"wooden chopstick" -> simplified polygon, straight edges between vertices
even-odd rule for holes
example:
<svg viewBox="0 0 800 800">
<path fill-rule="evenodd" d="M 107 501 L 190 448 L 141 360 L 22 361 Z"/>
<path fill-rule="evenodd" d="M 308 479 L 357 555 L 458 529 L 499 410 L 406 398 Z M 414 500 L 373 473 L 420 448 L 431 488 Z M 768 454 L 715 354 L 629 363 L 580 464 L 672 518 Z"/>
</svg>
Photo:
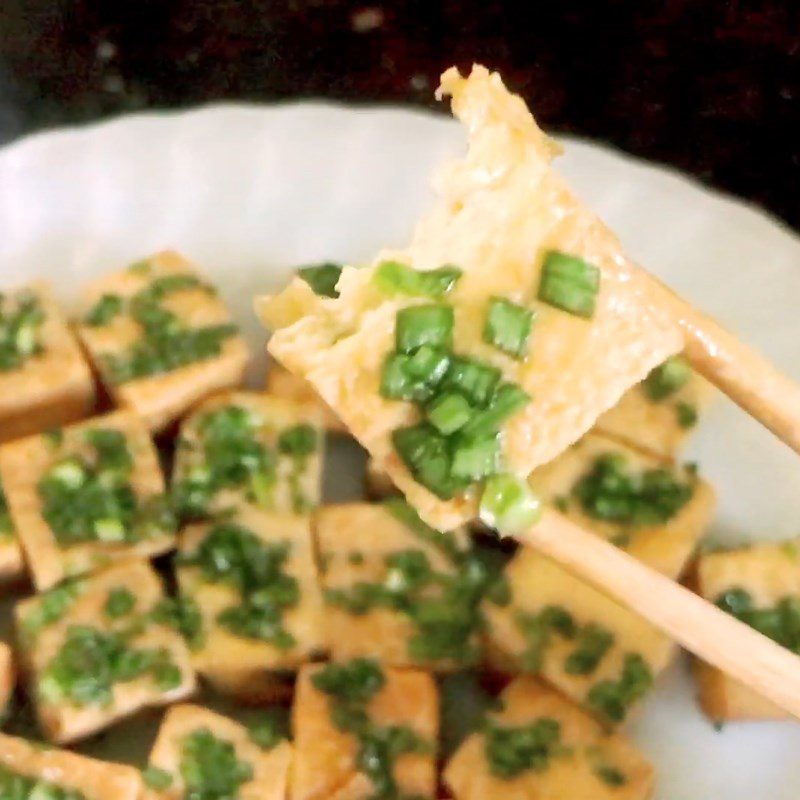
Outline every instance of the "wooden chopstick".
<svg viewBox="0 0 800 800">
<path fill-rule="evenodd" d="M 648 276 L 655 296 L 671 310 L 683 331 L 685 342 L 685 355 L 695 370 L 701 374 L 756 420 L 760 422 L 791 448 L 800 454 L 800 386 L 785 376 L 761 354 L 744 343 L 714 320 L 689 304 L 652 276 Z"/>
<path fill-rule="evenodd" d="M 800 719 L 800 658 L 789 651 L 598 536 L 583 529 L 556 511 L 546 510 L 540 522 L 517 539 L 524 544 L 532 546 L 628 607 L 673 638 L 691 652 L 745 684 L 794 716 Z"/>
</svg>

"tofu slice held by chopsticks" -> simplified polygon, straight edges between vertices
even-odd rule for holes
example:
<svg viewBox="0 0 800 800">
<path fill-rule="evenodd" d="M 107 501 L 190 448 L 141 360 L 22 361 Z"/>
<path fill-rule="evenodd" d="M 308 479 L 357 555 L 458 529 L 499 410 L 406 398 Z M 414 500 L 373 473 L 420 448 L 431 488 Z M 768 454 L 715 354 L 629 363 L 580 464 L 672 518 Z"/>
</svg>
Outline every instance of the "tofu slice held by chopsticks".
<svg viewBox="0 0 800 800">
<path fill-rule="evenodd" d="M 525 476 L 575 441 L 632 386 L 683 346 L 681 332 L 669 311 L 648 295 L 648 282 L 628 259 L 614 235 L 572 193 L 550 164 L 558 149 L 538 127 L 521 99 L 508 92 L 499 76 L 477 65 L 466 79 L 453 68 L 444 74 L 440 94 L 452 96 L 454 113 L 468 128 L 469 147 L 465 158 L 445 166 L 436 182 L 438 197 L 405 250 L 382 252 L 368 268 L 344 268 L 334 298 L 317 296 L 305 281 L 297 277 L 281 295 L 261 300 L 258 307 L 267 326 L 275 329 L 268 349 L 291 372 L 308 380 L 432 526 L 449 530 L 477 515 L 483 489 L 498 475 Z M 501 483 L 497 507 L 505 504 Z"/>
</svg>

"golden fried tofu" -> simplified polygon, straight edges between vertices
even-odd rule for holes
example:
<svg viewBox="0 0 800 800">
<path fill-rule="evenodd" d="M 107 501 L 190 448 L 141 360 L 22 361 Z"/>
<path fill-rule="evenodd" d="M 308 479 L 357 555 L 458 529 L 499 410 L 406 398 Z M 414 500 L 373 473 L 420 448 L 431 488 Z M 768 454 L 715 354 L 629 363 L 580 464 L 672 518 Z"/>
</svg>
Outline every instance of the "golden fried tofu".
<svg viewBox="0 0 800 800">
<path fill-rule="evenodd" d="M 186 259 L 171 251 L 165 251 L 138 262 L 128 268 L 100 279 L 88 286 L 83 295 L 78 333 L 103 382 L 116 404 L 134 411 L 156 432 L 163 429 L 201 399 L 215 391 L 240 385 L 248 359 L 248 350 L 228 311 L 215 290 Z"/>
<path fill-rule="evenodd" d="M 504 468 L 522 478 L 585 434 L 597 419 L 655 367 L 683 348 L 683 336 L 675 316 L 649 280 L 625 255 L 616 237 L 576 198 L 550 164 L 559 148 L 543 134 L 519 97 L 508 92 L 498 75 L 476 65 L 467 78 L 450 68 L 443 76 L 439 95 L 451 95 L 453 110 L 466 126 L 469 142 L 467 156 L 441 169 L 436 185 L 439 195 L 431 211 L 422 218 L 407 249 L 380 253 L 371 267 L 344 268 L 336 286 L 339 298 L 320 297 L 299 277 L 282 294 L 260 301 L 259 310 L 266 326 L 274 330 L 267 348 L 292 373 L 310 382 L 431 526 L 448 531 L 478 516 L 481 480 L 502 457 Z M 444 400 L 450 389 L 468 392 L 467 402 L 491 414 L 481 416 L 478 427 L 498 428 L 500 452 L 491 464 L 449 460 L 450 433 L 431 432 L 434 424 L 420 423 L 430 412 L 429 399 Z M 444 466 L 434 474 L 424 451 L 435 450 Z M 480 387 L 472 380 L 480 366 Z M 447 425 L 456 423 L 448 408 Z"/>
<path fill-rule="evenodd" d="M 61 429 L 0 445 L 0 478 L 5 489 L 10 515 L 25 554 L 37 590 L 44 590 L 66 578 L 101 568 L 121 559 L 152 556 L 174 548 L 176 523 L 165 494 L 164 480 L 156 451 L 147 429 L 136 415 L 127 411 L 118 411 Z"/>
<path fill-rule="evenodd" d="M 800 625 L 800 540 L 780 543 L 761 544 L 745 548 L 703 554 L 698 560 L 693 582 L 700 595 L 794 651 L 800 652 L 796 631 Z M 788 718 L 788 714 L 746 686 L 728 676 L 723 672 L 703 662 L 694 661 L 700 705 L 712 721 L 726 721 Z"/>
<path fill-rule="evenodd" d="M 195 690 L 195 676 L 187 647 L 179 633 L 158 619 L 165 597 L 159 577 L 146 561 L 127 561 L 89 577 L 75 579 L 19 603 L 14 610 L 21 665 L 43 731 L 49 740 L 61 744 L 78 741 L 144 708 L 166 705 L 186 697 Z"/>
<path fill-rule="evenodd" d="M 196 606 L 202 621 L 202 631 L 193 650 L 193 662 L 197 670 L 221 691 L 252 700 L 270 699 L 285 690 L 284 673 L 293 671 L 324 649 L 325 639 L 322 600 L 315 561 L 309 517 L 266 512 L 244 504 L 234 515 L 217 521 L 188 526 L 182 533 L 177 573 L 181 594 Z"/>
<path fill-rule="evenodd" d="M 101 761 L 68 751 L 45 747 L 38 743 L 0 733 L 0 796 L 11 798 L 25 797 L 46 799 L 66 796 L 58 792 L 73 792 L 87 800 L 138 800 L 142 787 L 139 771 L 131 766 Z M 26 794 L 17 794 L 24 787 Z"/>
<path fill-rule="evenodd" d="M 659 366 L 641 383 L 628 390 L 616 405 L 599 418 L 595 427 L 598 432 L 614 437 L 665 458 L 673 458 L 679 453 L 686 440 L 695 427 L 701 414 L 713 400 L 714 389 L 703 377 L 694 372 L 679 355 Z"/>
<path fill-rule="evenodd" d="M 470 542 L 464 531 L 445 533 L 428 528 L 402 500 L 396 499 L 380 504 L 354 503 L 321 507 L 316 514 L 316 529 L 320 555 L 325 568 L 322 578 L 326 601 L 325 628 L 332 659 L 342 661 L 366 655 L 393 666 L 416 666 L 437 670 L 448 670 L 474 662 L 479 653 L 479 626 L 476 595 L 474 608 L 467 596 L 467 571 L 459 557 L 467 554 Z M 474 617 L 471 635 L 459 627 L 456 635 L 451 624 L 454 618 L 462 620 L 462 615 Z M 437 612 L 449 612 L 439 623 L 434 619 L 420 624 L 414 611 L 417 607 L 429 616 Z M 465 591 L 448 595 L 442 588 L 442 582 L 449 584 L 461 583 Z"/>
<path fill-rule="evenodd" d="M 336 710 L 345 705 L 357 714 L 366 714 L 366 730 L 386 737 L 389 728 L 396 728 L 391 735 L 400 752 L 394 760 L 384 760 L 377 754 L 371 759 L 376 772 L 402 796 L 434 798 L 436 789 L 435 762 L 439 723 L 438 695 L 435 682 L 429 674 L 414 670 L 381 667 L 374 661 L 356 661 L 304 666 L 298 677 L 292 715 L 295 756 L 290 782 L 290 797 L 294 800 L 321 800 L 326 797 L 341 800 L 367 800 L 375 796 L 378 788 L 370 777 L 358 768 L 362 742 L 358 734 L 342 730 L 349 713 Z"/>
<path fill-rule="evenodd" d="M 215 513 L 237 507 L 244 502 L 278 513 L 306 513 L 319 504 L 321 493 L 321 477 L 324 436 L 318 409 L 314 405 L 300 404 L 254 392 L 237 391 L 221 393 L 205 401 L 182 423 L 176 454 L 172 483 L 180 513 L 186 519 L 201 519 Z"/>
<path fill-rule="evenodd" d="M 633 708 L 651 687 L 654 679 L 670 662 L 676 651 L 675 645 L 662 633 L 641 618 L 533 549 L 522 547 L 507 566 L 505 574 L 511 595 L 511 604 L 501 608 L 486 601 L 483 610 L 486 617 L 489 660 L 501 671 L 513 674 L 520 672 L 540 675 L 576 703 L 583 706 L 608 726 L 618 725 L 628 718 Z"/>
<path fill-rule="evenodd" d="M 22 550 L 9 509 L 3 486 L 0 479 L 0 582 L 11 582 L 23 576 L 25 566 Z"/>
<path fill-rule="evenodd" d="M 91 413 L 95 399 L 94 385 L 90 369 L 75 338 L 54 299 L 48 286 L 39 283 L 7 294 L 0 294 L 0 416 L 0 442 L 24 436 L 77 420 Z"/>
<path fill-rule="evenodd" d="M 628 553 L 671 578 L 680 576 L 700 541 L 714 513 L 715 499 L 712 488 L 698 476 L 693 468 L 676 466 L 670 461 L 647 454 L 606 436 L 593 432 L 584 437 L 553 462 L 538 469 L 530 477 L 530 485 L 542 499 L 554 505 L 576 523 L 625 549 Z"/>
<path fill-rule="evenodd" d="M 265 382 L 265 390 L 271 396 L 280 397 L 293 402 L 317 407 L 324 427 L 328 431 L 333 433 L 346 434 L 347 430 L 343 423 L 319 396 L 308 382 L 296 377 L 277 362 L 271 360 L 269 364 Z"/>
<path fill-rule="evenodd" d="M 654 781 L 653 767 L 627 738 L 619 734 L 609 734 L 593 719 L 557 692 L 529 676 L 516 678 L 501 695 L 501 710 L 490 714 L 484 728 L 467 739 L 446 765 L 444 779 L 455 800 L 646 800 L 651 797 Z"/>
<path fill-rule="evenodd" d="M 13 654 L 12 650 L 7 643 L 0 641 L 0 719 L 2 719 L 8 708 L 15 687 L 16 675 Z"/>
<path fill-rule="evenodd" d="M 216 787 L 227 785 L 230 797 L 239 800 L 286 800 L 288 779 L 292 758 L 292 746 L 284 740 L 267 749 L 257 744 L 247 728 L 237 722 L 200 706 L 183 704 L 170 708 L 163 719 L 144 774 L 144 780 L 149 786 L 141 800 L 182 800 L 192 791 L 201 793 L 207 781 Z"/>
</svg>

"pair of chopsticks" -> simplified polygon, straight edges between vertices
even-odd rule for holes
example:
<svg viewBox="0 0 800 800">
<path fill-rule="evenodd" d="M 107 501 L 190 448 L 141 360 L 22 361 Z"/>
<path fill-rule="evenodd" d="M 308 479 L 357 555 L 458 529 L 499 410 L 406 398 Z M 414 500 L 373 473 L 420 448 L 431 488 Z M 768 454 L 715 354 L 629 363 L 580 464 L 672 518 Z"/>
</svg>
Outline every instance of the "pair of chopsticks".
<svg viewBox="0 0 800 800">
<path fill-rule="evenodd" d="M 740 681 L 800 719 L 800 658 L 701 598 L 598 537 L 586 531 L 554 511 L 546 511 L 540 522 L 520 538 L 626 605 L 696 655 Z M 667 289 L 654 278 L 649 278 L 658 300 L 672 310 L 684 333 L 685 355 L 694 368 L 800 455 L 800 388 L 765 359 L 715 322 Z"/>
</svg>

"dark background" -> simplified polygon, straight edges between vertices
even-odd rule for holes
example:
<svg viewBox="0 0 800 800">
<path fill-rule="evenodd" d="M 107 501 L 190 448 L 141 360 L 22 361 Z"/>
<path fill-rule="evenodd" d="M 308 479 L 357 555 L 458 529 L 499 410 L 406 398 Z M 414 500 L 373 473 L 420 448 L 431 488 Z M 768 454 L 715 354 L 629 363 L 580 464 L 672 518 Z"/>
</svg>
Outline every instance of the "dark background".
<svg viewBox="0 0 800 800">
<path fill-rule="evenodd" d="M 183 106 L 224 99 L 260 101 L 302 97 L 324 97 L 356 102 L 391 102 L 433 107 L 432 91 L 443 68 L 453 62 L 465 68 L 475 59 L 502 70 L 509 86 L 524 94 L 546 128 L 602 139 L 635 154 L 674 165 L 707 182 L 759 203 L 800 229 L 800 0 L 563 0 L 508 2 L 493 0 L 415 0 L 391 3 L 338 0 L 177 0 L 171 3 L 142 0 L 0 0 L 0 143 L 39 128 L 94 119 L 137 109 Z"/>
</svg>

